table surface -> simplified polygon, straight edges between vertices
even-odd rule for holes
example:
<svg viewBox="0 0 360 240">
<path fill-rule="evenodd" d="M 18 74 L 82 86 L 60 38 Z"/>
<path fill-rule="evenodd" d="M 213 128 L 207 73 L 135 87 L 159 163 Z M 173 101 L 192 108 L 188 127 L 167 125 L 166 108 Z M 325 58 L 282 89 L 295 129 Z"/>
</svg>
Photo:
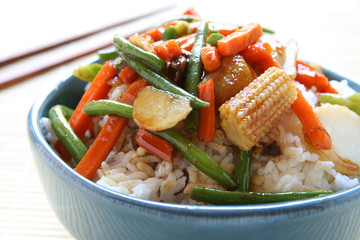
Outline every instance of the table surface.
<svg viewBox="0 0 360 240">
<path fill-rule="evenodd" d="M 65 64 L 0 91 L 0 107 L 1 111 L 0 124 L 0 239 L 73 239 L 56 217 L 46 199 L 33 162 L 27 137 L 26 123 L 27 115 L 32 104 L 42 91 L 47 91 L 59 82 L 69 76 L 74 68 L 89 61 L 94 58 L 96 54 L 91 54 Z M 204 1 L 183 1 L 171 10 L 181 14 L 188 6 L 193 6 L 204 18 L 220 22 L 245 24 L 251 22 L 257 22 L 266 27 L 274 30 L 284 38 L 293 38 L 297 40 L 300 49 L 299 57 L 313 61 L 335 70 L 360 82 L 360 69 L 359 65 L 360 49 L 360 0 L 344 0 L 340 2 L 335 0 L 321 1 L 267 1 L 263 0 L 242 2 L 223 0 L 221 6 L 211 5 Z M 31 27 L 35 30 L 43 33 L 57 24 L 57 15 L 52 15 L 45 11 L 37 10 L 40 5 L 48 1 L 32 1 L 35 5 L 27 6 L 35 11 L 24 11 L 15 18 L 16 8 L 23 1 L 10 1 L 11 5 L 5 6 L 6 14 L 2 16 L 11 19 L 9 26 L 5 31 L 10 31 L 1 41 L 6 43 L 8 49 L 17 49 L 19 32 L 10 33 L 15 29 L 24 29 L 25 33 L 29 35 L 32 41 L 29 46 L 44 41 L 44 35 L 31 34 L 26 27 Z M 114 21 L 114 17 L 109 20 L 107 11 L 111 11 L 112 1 L 102 1 L 101 6 L 96 9 L 90 7 L 93 3 L 86 1 L 74 6 L 67 1 L 63 1 L 62 9 L 74 8 L 78 10 L 70 13 L 81 12 L 82 18 L 75 18 L 62 24 L 66 25 L 65 29 L 60 27 L 56 33 L 66 34 L 75 30 L 71 27 L 89 28 L 86 22 L 93 23 L 95 11 L 100 12 L 96 15 L 96 19 L 103 19 L 107 21 Z M 44 58 L 56 56 L 65 50 L 64 47 L 35 56 L 31 57 L 0 68 L 0 74 L 5 71 L 21 71 L 23 65 L 36 64 Z M 127 4 L 118 7 L 129 14 L 136 13 L 135 6 Z M 31 22 L 31 16 L 27 22 L 27 12 L 31 12 L 38 17 Z M 171 3 L 171 1 L 157 1 L 158 5 Z M 89 42 L 95 41 L 93 36 L 85 39 Z M 47 4 L 49 11 L 53 8 Z M 47 19 L 38 24 L 39 20 Z M 51 31 L 47 33 L 55 34 Z"/>
</svg>

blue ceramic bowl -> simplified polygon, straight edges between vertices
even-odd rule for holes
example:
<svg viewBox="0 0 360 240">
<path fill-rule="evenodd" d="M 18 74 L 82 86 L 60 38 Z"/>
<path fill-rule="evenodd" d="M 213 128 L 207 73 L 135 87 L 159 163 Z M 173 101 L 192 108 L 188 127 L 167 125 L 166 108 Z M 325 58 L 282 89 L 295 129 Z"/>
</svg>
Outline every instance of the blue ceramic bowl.
<svg viewBox="0 0 360 240">
<path fill-rule="evenodd" d="M 49 108 L 56 104 L 64 104 L 74 108 L 83 93 L 84 83 L 72 76 L 35 102 L 28 115 L 28 131 L 32 150 L 39 175 L 50 203 L 56 214 L 66 228 L 76 239 L 91 240 L 102 240 L 113 239 L 136 240 L 149 239 L 160 240 L 179 239 L 183 240 L 198 239 L 248 239 L 325 239 L 346 239 L 351 240 L 360 239 L 360 186 L 323 197 L 299 201 L 271 204 L 240 206 L 194 206 L 156 202 L 138 199 L 118 193 L 100 186 L 86 179 L 75 172 L 62 161 L 47 143 L 41 131 L 39 124 L 40 118 L 48 115 Z M 325 74 L 331 79 L 347 79 L 347 78 L 326 69 Z M 348 79 L 351 87 L 360 92 L 360 85 Z"/>
</svg>

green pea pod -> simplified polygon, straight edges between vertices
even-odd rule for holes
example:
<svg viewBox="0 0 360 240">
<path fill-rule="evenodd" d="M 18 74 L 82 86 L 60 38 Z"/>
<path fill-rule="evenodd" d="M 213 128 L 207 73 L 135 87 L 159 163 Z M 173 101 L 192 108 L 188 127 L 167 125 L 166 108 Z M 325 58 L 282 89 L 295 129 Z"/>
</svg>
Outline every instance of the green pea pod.
<svg viewBox="0 0 360 240">
<path fill-rule="evenodd" d="M 158 71 L 162 72 L 165 70 L 167 66 L 166 62 L 156 55 L 152 53 L 146 51 L 132 44 L 127 40 L 123 37 L 116 35 L 113 40 L 115 47 L 122 52 L 123 52 L 128 55 L 130 55 L 144 62 L 152 67 Z"/>
<path fill-rule="evenodd" d="M 187 92 L 183 89 L 172 83 L 163 75 L 155 71 L 142 62 L 130 56 L 123 53 L 124 52 L 119 52 L 121 58 L 135 71 L 144 79 L 155 87 L 165 91 L 173 92 L 172 93 L 187 97 L 191 100 L 193 108 L 199 108 L 208 107 L 209 103 L 201 100 L 193 95 Z"/>
<path fill-rule="evenodd" d="M 340 96 L 332 94 L 320 94 L 319 99 L 320 103 L 327 103 L 340 105 L 345 106 L 351 110 L 355 112 L 359 115 L 360 115 L 360 101 L 358 100 L 359 96 L 359 93 L 355 93 L 354 95 L 347 97 L 349 98 L 344 98 Z"/>
<path fill-rule="evenodd" d="M 238 148 L 236 150 L 236 162 L 233 175 L 233 179 L 237 186 L 237 190 L 243 192 L 249 192 L 250 184 L 250 174 L 251 162 L 252 150 L 247 151 L 243 151 Z"/>
<path fill-rule="evenodd" d="M 94 79 L 100 69 L 101 69 L 102 65 L 101 64 L 93 63 L 95 64 L 90 64 L 86 66 L 81 66 L 76 69 L 73 71 L 73 75 L 83 81 L 90 82 Z"/>
<path fill-rule="evenodd" d="M 84 103 L 83 109 L 82 109 L 85 114 L 89 116 L 104 115 L 108 115 L 113 114 L 130 119 L 132 119 L 132 107 L 131 105 L 115 101 L 109 100 L 95 100 L 97 101 L 92 101 L 85 104 Z"/>
<path fill-rule="evenodd" d="M 62 105 L 55 105 L 50 109 L 49 114 L 49 119 L 50 117 L 52 127 L 56 135 L 60 141 L 67 149 L 70 153 L 76 163 L 78 164 L 87 151 L 87 149 L 81 140 L 77 136 L 72 129 L 67 119 L 73 114 L 73 110 L 66 107 Z"/>
<path fill-rule="evenodd" d="M 261 204 L 282 202 L 300 200 L 311 198 L 319 196 L 333 193 L 332 191 L 326 190 L 305 191 L 301 192 L 284 192 L 280 193 L 262 192 L 250 192 L 228 191 L 221 190 L 209 188 L 199 187 L 193 187 L 190 197 L 191 198 L 197 201 L 217 205 L 234 205 L 257 204 Z"/>
<path fill-rule="evenodd" d="M 100 61 L 106 61 L 116 59 L 118 56 L 118 54 L 115 48 L 110 48 L 112 49 L 99 50 L 97 53 L 98 56 Z"/>
<path fill-rule="evenodd" d="M 220 184 L 229 189 L 233 189 L 236 185 L 230 177 L 219 164 L 212 159 L 208 154 L 199 148 L 175 129 L 169 129 L 164 131 L 158 132 L 153 133 L 162 137 L 172 143 L 179 152 L 181 152 L 184 157 L 193 165 L 202 172 L 213 179 Z"/>
<path fill-rule="evenodd" d="M 206 21 L 202 21 L 200 25 L 197 30 L 196 35 L 195 41 L 192 50 L 192 54 L 189 60 L 186 77 L 185 84 L 185 90 L 197 97 L 197 91 L 201 76 L 202 67 L 201 56 L 201 49 L 205 46 L 208 30 L 208 24 Z M 198 110 L 194 109 L 190 113 L 186 119 L 184 129 L 188 132 L 193 132 L 198 129 L 199 121 L 199 114 Z"/>
</svg>

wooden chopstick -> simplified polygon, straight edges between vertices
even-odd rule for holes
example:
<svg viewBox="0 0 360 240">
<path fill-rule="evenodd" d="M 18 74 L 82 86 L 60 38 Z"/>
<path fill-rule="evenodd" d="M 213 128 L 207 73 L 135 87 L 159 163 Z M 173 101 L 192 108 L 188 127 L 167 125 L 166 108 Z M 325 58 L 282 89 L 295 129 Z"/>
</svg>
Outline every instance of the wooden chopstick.
<svg viewBox="0 0 360 240">
<path fill-rule="evenodd" d="M 126 19 L 120 21 L 112 24 L 106 25 L 96 29 L 80 34 L 69 37 L 56 42 L 52 42 L 42 46 L 27 50 L 0 60 L 0 67 L 4 65 L 8 64 L 26 57 L 43 52 L 62 45 L 67 44 L 80 39 L 87 37 L 106 30 L 122 25 L 129 23 L 142 18 L 150 16 L 169 9 L 174 7 L 174 5 L 168 5 L 158 9 Z"/>
<path fill-rule="evenodd" d="M 75 40 L 65 46 L 65 43 L 56 46 L 57 48 L 53 47 L 50 49 L 46 49 L 50 52 L 67 47 L 69 45 L 76 44 L 80 46 L 74 51 L 70 51 L 70 53 L 52 54 L 57 56 L 56 57 L 52 56 L 51 58 L 36 60 L 36 65 L 29 66 L 27 65 L 21 68 L 21 71 L 9 71 L 4 74 L 0 74 L 0 90 L 18 83 L 63 64 L 105 48 L 112 45 L 112 38 L 109 38 L 97 40 L 91 46 L 85 47 L 81 43 L 91 38 L 113 30 L 113 28 L 110 28 L 96 34 L 95 33 L 87 38 L 83 37 L 82 39 Z M 126 34 L 130 35 L 135 33 L 144 31 L 154 24 L 154 18 L 164 20 L 164 16 L 160 12 L 167 15 L 168 11 L 164 11 L 174 6 L 168 6 L 146 14 L 146 16 L 132 18 L 132 20 L 128 20 L 126 23 L 122 22 L 117 28 L 125 29 Z M 37 57 L 33 54 L 24 59 Z M 38 55 L 41 52 L 48 53 L 43 51 L 37 52 Z M 24 60 L 20 60 L 14 63 L 15 64 Z M 152 23 L 152 25 L 148 24 Z"/>
<path fill-rule="evenodd" d="M 66 63 L 94 52 L 112 45 L 112 41 L 108 41 L 86 49 L 79 52 L 75 52 L 72 54 L 61 56 L 55 59 L 51 59 L 41 64 L 34 67 L 30 67 L 17 72 L 13 72 L 0 78 L 0 90 L 10 86 L 42 73 Z"/>
</svg>

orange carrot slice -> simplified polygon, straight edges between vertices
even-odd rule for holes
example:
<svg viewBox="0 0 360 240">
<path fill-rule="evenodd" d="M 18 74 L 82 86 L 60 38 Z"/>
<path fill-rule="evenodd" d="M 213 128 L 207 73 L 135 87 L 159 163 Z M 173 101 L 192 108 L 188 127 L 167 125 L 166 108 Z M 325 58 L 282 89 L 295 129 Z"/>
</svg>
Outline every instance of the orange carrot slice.
<svg viewBox="0 0 360 240">
<path fill-rule="evenodd" d="M 216 128 L 215 123 L 215 101 L 214 84 L 212 79 L 203 84 L 198 85 L 198 90 L 199 98 L 205 101 L 210 103 L 210 106 L 206 108 L 202 108 L 198 111 L 200 111 L 200 122 L 198 132 L 198 136 L 201 141 L 208 142 L 212 141 L 215 137 L 215 132 Z"/>
<path fill-rule="evenodd" d="M 176 40 L 172 39 L 171 39 L 154 45 L 154 50 L 159 57 L 165 61 L 168 62 L 172 60 L 176 57 L 182 54 L 181 49 L 179 44 Z"/>
<path fill-rule="evenodd" d="M 139 145 L 151 153 L 163 160 L 171 163 L 173 158 L 174 148 L 172 144 L 166 140 L 144 129 L 139 128 L 137 132 L 135 140 Z"/>
<path fill-rule="evenodd" d="M 204 66 L 205 70 L 209 72 L 217 70 L 220 67 L 221 63 L 221 57 L 217 48 L 213 46 L 206 46 L 202 48 L 201 53 L 201 60 Z"/>
<path fill-rule="evenodd" d="M 123 82 L 128 84 L 134 81 L 138 76 L 138 74 L 132 70 L 129 66 L 125 66 L 119 73 L 118 75 L 119 77 Z"/>
<path fill-rule="evenodd" d="M 181 49 L 188 50 L 186 51 L 191 51 L 195 41 L 196 35 L 195 33 L 191 34 L 181 37 L 175 40 L 178 41 L 181 47 Z"/>
<path fill-rule="evenodd" d="M 314 86 L 316 87 L 318 92 L 325 93 L 339 93 L 334 89 L 332 88 L 329 82 L 327 77 L 319 72 L 313 67 L 309 64 L 301 60 L 297 60 L 296 67 L 297 65 L 297 74 L 295 80 L 306 86 L 304 87 L 310 88 Z"/>
<path fill-rule="evenodd" d="M 256 42 L 262 35 L 262 29 L 260 25 L 255 23 L 251 23 L 242 27 L 241 29 L 235 32 L 234 32 L 218 41 L 218 45 L 219 51 L 222 56 L 229 56 L 239 52 L 245 49 L 250 45 Z"/>
<path fill-rule="evenodd" d="M 331 148 L 332 144 L 331 137 L 323 126 L 314 112 L 313 109 L 304 97 L 301 91 L 297 88 L 297 98 L 291 106 L 295 113 L 298 117 L 302 124 L 313 146 L 318 149 L 327 150 Z"/>
</svg>

